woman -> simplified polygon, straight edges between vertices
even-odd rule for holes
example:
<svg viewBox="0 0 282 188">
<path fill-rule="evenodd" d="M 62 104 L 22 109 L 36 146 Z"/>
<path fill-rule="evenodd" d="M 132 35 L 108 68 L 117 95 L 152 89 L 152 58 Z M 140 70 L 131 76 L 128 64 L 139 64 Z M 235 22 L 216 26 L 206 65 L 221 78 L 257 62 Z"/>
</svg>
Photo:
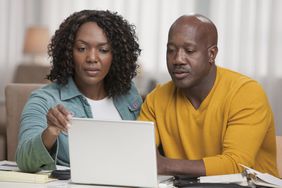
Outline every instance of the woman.
<svg viewBox="0 0 282 188">
<path fill-rule="evenodd" d="M 119 15 L 108 11 L 84 10 L 71 15 L 63 22 L 55 33 L 48 48 L 48 53 L 52 60 L 53 65 L 50 73 L 47 77 L 52 83 L 32 93 L 27 103 L 24 108 L 21 119 L 21 125 L 19 135 L 19 142 L 16 154 L 16 160 L 18 165 L 21 170 L 29 172 L 35 172 L 42 169 L 55 169 L 56 164 L 69 166 L 69 157 L 67 131 L 69 126 L 69 120 L 72 116 L 77 117 L 118 120 L 122 119 L 129 120 L 135 120 L 139 113 L 142 100 L 131 79 L 136 75 L 137 61 L 140 51 L 133 25 L 131 25 Z"/>
</svg>

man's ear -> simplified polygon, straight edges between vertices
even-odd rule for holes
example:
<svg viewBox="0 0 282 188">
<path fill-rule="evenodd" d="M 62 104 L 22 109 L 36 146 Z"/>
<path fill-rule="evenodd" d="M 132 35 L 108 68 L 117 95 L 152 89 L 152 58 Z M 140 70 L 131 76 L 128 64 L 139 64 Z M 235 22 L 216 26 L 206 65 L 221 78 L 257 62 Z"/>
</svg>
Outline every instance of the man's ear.
<svg viewBox="0 0 282 188">
<path fill-rule="evenodd" d="M 217 57 L 218 50 L 217 45 L 212 45 L 214 46 L 209 47 L 208 51 L 209 59 L 209 63 L 213 64 L 215 61 L 216 55 Z"/>
</svg>

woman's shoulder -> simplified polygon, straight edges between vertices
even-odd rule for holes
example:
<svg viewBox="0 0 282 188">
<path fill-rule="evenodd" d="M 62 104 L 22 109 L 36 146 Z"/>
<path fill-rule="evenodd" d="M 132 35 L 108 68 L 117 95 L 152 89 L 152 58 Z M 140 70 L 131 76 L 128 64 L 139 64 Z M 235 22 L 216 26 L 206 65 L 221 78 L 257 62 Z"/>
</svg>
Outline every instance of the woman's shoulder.
<svg viewBox="0 0 282 188">
<path fill-rule="evenodd" d="M 126 103 L 130 105 L 137 106 L 141 106 L 141 105 L 143 101 L 141 95 L 140 95 L 138 90 L 135 85 L 133 81 L 129 90 L 126 94 L 124 94 L 114 97 L 114 101 L 119 104 L 124 104 Z"/>
<path fill-rule="evenodd" d="M 52 106 L 57 102 L 59 98 L 58 91 L 56 91 L 56 84 L 52 83 L 45 85 L 33 91 L 29 97 L 26 103 L 24 113 L 28 113 L 32 111 L 32 109 L 37 109 L 37 111 L 41 111 L 38 109 L 40 109 L 45 112 L 48 109 Z"/>
<path fill-rule="evenodd" d="M 52 97 L 53 98 L 59 97 L 59 93 L 60 87 L 57 83 L 50 83 L 48 84 L 43 86 L 35 90 L 31 93 L 31 98 L 33 97 L 48 98 Z"/>
<path fill-rule="evenodd" d="M 134 82 L 131 82 L 131 86 L 129 90 L 127 95 L 132 96 L 140 96 L 139 92 L 137 88 L 138 87 L 136 87 Z"/>
</svg>

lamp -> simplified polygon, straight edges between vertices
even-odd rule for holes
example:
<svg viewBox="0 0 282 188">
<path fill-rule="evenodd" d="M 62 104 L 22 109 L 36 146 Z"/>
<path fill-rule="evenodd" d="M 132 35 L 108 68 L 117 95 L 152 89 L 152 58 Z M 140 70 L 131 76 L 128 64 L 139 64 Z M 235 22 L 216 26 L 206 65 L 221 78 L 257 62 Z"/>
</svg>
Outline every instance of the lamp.
<svg viewBox="0 0 282 188">
<path fill-rule="evenodd" d="M 24 54 L 29 55 L 32 57 L 32 63 L 37 63 L 42 57 L 47 55 L 47 48 L 49 41 L 49 32 L 48 28 L 40 26 L 33 26 L 28 28 L 25 35 L 24 48 L 23 50 Z"/>
</svg>

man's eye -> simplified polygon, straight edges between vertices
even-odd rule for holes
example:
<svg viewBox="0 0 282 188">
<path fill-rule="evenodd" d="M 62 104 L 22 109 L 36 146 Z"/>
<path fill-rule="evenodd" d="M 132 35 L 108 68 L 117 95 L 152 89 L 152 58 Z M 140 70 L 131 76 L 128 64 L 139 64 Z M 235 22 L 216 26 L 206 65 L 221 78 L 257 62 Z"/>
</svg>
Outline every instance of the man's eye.
<svg viewBox="0 0 282 188">
<path fill-rule="evenodd" d="M 194 53 L 196 51 L 192 49 L 185 49 L 185 52 L 189 54 Z"/>
<path fill-rule="evenodd" d="M 167 53 L 173 53 L 175 50 L 171 48 L 167 48 Z"/>
</svg>

